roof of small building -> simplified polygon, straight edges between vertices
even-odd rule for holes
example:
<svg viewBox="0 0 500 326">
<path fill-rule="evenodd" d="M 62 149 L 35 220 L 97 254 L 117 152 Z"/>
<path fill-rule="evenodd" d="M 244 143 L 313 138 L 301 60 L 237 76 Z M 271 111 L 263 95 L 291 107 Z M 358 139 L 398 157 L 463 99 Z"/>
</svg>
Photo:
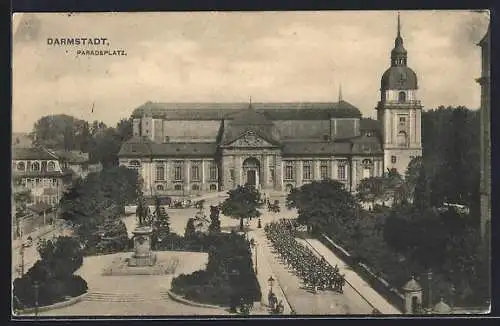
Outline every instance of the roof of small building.
<svg viewBox="0 0 500 326">
<path fill-rule="evenodd" d="M 403 290 L 410 292 L 422 291 L 422 288 L 418 282 L 416 281 L 414 277 L 413 277 L 403 286 Z"/>
<path fill-rule="evenodd" d="M 26 208 L 38 214 L 50 211 L 52 208 L 52 206 L 48 204 L 41 202 L 32 205 Z"/>
<path fill-rule="evenodd" d="M 74 163 L 85 163 L 89 161 L 89 153 L 84 153 L 80 151 L 74 151 L 76 150 L 70 151 L 65 151 L 61 150 L 59 151 L 54 151 L 54 155 L 55 154 L 62 160 L 69 161 L 67 162 Z"/>
<path fill-rule="evenodd" d="M 203 103 L 157 103 L 147 102 L 134 110 L 132 114 L 133 118 L 140 118 L 144 115 L 167 120 L 216 120 L 231 119 L 242 111 L 248 109 L 249 104 L 242 102 L 225 103 L 221 102 Z M 322 120 L 332 118 L 357 118 L 361 117 L 361 113 L 359 109 L 346 101 L 341 101 L 337 102 L 301 102 L 251 103 L 252 107 L 258 112 L 263 114 L 270 120 Z"/>
<path fill-rule="evenodd" d="M 13 147 L 12 150 L 12 159 L 15 160 L 57 160 L 59 159 L 57 155 L 45 149 L 40 147 L 21 148 Z"/>
<path fill-rule="evenodd" d="M 450 306 L 444 302 L 444 298 L 441 298 L 440 302 L 439 302 L 434 306 L 433 311 L 436 314 L 447 314 L 451 313 L 452 310 Z"/>
</svg>

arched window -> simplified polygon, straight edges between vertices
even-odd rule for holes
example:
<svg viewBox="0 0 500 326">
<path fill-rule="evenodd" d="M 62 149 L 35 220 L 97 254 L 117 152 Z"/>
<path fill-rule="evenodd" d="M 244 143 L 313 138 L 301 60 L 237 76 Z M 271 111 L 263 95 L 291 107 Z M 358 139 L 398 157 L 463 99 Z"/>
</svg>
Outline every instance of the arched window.
<svg viewBox="0 0 500 326">
<path fill-rule="evenodd" d="M 157 185 L 156 189 L 159 191 L 163 191 L 164 190 L 164 186 L 162 185 Z"/>
<path fill-rule="evenodd" d="M 398 97 L 398 101 L 401 102 L 406 102 L 406 93 L 404 91 L 400 91 L 402 92 L 399 92 Z"/>
<path fill-rule="evenodd" d="M 38 171 L 40 170 L 40 166 L 39 162 L 33 162 L 31 166 L 31 169 L 34 171 Z"/>
<path fill-rule="evenodd" d="M 209 187 L 210 191 L 216 191 L 217 189 L 217 185 L 215 184 L 210 184 L 210 189 Z"/>
<path fill-rule="evenodd" d="M 50 172 L 55 170 L 55 163 L 53 161 L 49 161 L 47 165 L 47 171 L 49 171 Z"/>
<path fill-rule="evenodd" d="M 369 178 L 372 176 L 372 172 L 373 164 L 372 160 L 368 159 L 364 159 L 362 162 L 363 170 L 363 179 L 368 178 Z"/>
<path fill-rule="evenodd" d="M 182 190 L 182 186 L 180 184 L 176 184 L 174 187 L 175 192 L 176 191 L 178 191 Z"/>
<path fill-rule="evenodd" d="M 24 162 L 19 162 L 17 165 L 17 170 L 22 171 L 26 170 L 25 169 L 25 165 Z"/>
<path fill-rule="evenodd" d="M 199 185 L 195 184 L 192 185 L 192 190 L 195 191 L 199 191 L 200 189 Z"/>
<path fill-rule="evenodd" d="M 397 136 L 397 144 L 398 146 L 402 146 L 406 147 L 407 145 L 407 136 L 406 132 L 402 131 L 400 131 Z"/>
<path fill-rule="evenodd" d="M 131 160 L 133 161 L 129 161 L 129 166 L 128 166 L 130 169 L 139 170 L 141 164 L 140 163 L 138 160 Z"/>
</svg>

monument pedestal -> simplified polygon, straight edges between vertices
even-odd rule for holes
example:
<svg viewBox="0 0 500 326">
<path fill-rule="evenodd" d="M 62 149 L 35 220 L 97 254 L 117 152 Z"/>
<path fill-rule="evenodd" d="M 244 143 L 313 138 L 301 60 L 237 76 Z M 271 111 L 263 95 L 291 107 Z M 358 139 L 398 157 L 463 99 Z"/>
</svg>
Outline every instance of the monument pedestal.
<svg viewBox="0 0 500 326">
<path fill-rule="evenodd" d="M 151 251 L 151 247 L 152 227 L 148 226 L 142 226 L 137 228 L 133 231 L 134 237 L 134 252 L 133 256 L 128 260 L 128 266 L 133 267 L 138 267 L 151 266 L 155 265 L 156 261 L 156 255 Z"/>
</svg>

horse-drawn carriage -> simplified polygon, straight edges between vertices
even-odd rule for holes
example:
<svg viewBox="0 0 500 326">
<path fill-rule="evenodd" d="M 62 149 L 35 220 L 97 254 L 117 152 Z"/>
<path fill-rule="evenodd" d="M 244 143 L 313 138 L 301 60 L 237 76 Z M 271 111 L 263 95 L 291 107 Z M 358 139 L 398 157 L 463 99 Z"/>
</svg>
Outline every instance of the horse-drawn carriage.
<svg viewBox="0 0 500 326">
<path fill-rule="evenodd" d="M 280 212 L 280 207 L 279 202 L 280 201 L 276 200 L 271 204 L 268 200 L 267 206 L 268 204 L 268 211 L 271 212 L 277 213 Z"/>
<path fill-rule="evenodd" d="M 185 199 L 181 200 L 174 200 L 169 206 L 169 208 L 178 209 L 187 208 L 191 207 L 192 203 L 191 200 Z"/>
</svg>

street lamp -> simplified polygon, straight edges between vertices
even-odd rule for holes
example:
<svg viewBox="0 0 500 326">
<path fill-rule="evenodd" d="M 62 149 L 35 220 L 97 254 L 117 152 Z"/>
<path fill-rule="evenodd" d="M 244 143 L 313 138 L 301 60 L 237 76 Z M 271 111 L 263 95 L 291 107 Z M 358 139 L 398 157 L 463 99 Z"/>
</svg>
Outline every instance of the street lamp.
<svg viewBox="0 0 500 326">
<path fill-rule="evenodd" d="M 270 293 L 273 293 L 272 290 L 274 283 L 275 280 L 271 275 L 268 280 L 268 281 L 270 288 Z"/>
<path fill-rule="evenodd" d="M 432 278 L 433 274 L 431 270 L 429 268 L 429 271 L 427 273 L 428 284 L 429 300 L 428 304 L 430 311 L 432 308 Z"/>
<path fill-rule="evenodd" d="M 257 251 L 258 245 L 254 239 L 251 240 L 251 245 L 255 250 L 255 274 L 258 275 L 258 258 Z"/>
<path fill-rule="evenodd" d="M 38 308 L 39 290 L 39 286 L 38 281 L 34 281 L 34 285 L 35 299 L 35 317 L 39 316 L 38 315 Z"/>
</svg>

